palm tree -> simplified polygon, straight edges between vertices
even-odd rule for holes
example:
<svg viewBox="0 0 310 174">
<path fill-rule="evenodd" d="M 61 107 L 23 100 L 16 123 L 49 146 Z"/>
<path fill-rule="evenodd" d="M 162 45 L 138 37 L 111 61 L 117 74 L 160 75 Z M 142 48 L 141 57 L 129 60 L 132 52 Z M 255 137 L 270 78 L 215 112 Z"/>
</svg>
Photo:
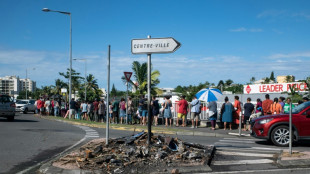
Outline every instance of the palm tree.
<svg viewBox="0 0 310 174">
<path fill-rule="evenodd" d="M 129 82 L 130 86 L 137 90 L 138 94 L 142 94 L 146 93 L 147 89 L 147 63 L 145 62 L 141 64 L 137 61 L 134 61 L 132 64 L 132 68 L 134 81 L 136 81 L 136 85 L 131 79 Z M 152 94 L 156 94 L 156 90 L 155 92 L 156 87 L 160 82 L 158 78 L 160 76 L 160 72 L 157 70 L 155 70 L 151 72 L 151 92 Z M 123 75 L 122 79 L 125 84 L 127 81 Z"/>
<path fill-rule="evenodd" d="M 83 80 L 83 77 L 79 76 L 81 74 L 77 72 L 73 69 L 72 70 L 71 78 L 72 80 L 72 90 L 75 91 L 79 91 L 80 89 L 81 80 Z M 69 68 L 68 68 L 66 73 L 60 72 L 59 71 L 59 75 L 60 75 L 69 80 Z M 70 90 L 68 89 L 67 89 L 68 91 Z"/>
<path fill-rule="evenodd" d="M 57 94 L 61 94 L 61 89 L 64 88 L 68 88 L 68 87 L 67 83 L 63 82 L 61 79 L 57 79 L 55 80 L 55 84 L 54 93 Z"/>
<path fill-rule="evenodd" d="M 251 85 L 252 84 L 256 81 L 255 77 L 252 77 L 250 80 Z"/>
<path fill-rule="evenodd" d="M 102 94 L 102 92 L 99 88 L 97 81 L 97 79 L 95 79 L 94 75 L 90 74 L 86 77 L 86 85 L 87 95 L 87 99 L 93 100 L 97 98 L 98 99 L 99 99 L 101 94 Z M 83 94 L 85 92 L 85 88 L 81 90 L 80 89 L 80 94 Z M 84 84 L 83 86 L 85 86 Z"/>
<path fill-rule="evenodd" d="M 227 86 L 231 86 L 229 85 L 233 84 L 233 80 L 229 79 L 225 81 L 225 85 Z"/>
</svg>

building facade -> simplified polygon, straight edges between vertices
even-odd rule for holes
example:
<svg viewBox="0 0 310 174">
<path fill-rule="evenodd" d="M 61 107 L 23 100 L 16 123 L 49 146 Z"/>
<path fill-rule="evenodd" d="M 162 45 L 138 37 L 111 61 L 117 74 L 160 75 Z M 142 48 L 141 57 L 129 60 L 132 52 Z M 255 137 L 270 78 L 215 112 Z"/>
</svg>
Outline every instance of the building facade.
<svg viewBox="0 0 310 174">
<path fill-rule="evenodd" d="M 17 76 L 6 76 L 4 77 L 0 77 L 0 94 L 4 94 L 9 95 L 16 98 L 19 94 L 22 91 L 27 89 L 28 91 L 33 92 L 35 91 L 36 87 L 36 82 L 29 79 L 21 79 Z"/>
</svg>

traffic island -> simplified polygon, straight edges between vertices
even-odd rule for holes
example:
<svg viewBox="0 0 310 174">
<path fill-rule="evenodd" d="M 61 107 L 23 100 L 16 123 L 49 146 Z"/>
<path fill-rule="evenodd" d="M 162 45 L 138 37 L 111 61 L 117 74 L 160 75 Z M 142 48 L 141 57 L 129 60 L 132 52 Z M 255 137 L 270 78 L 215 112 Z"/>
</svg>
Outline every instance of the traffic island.
<svg viewBox="0 0 310 174">
<path fill-rule="evenodd" d="M 298 166 L 303 167 L 309 167 L 310 165 L 310 151 L 305 151 L 301 152 L 297 151 L 293 151 L 291 155 L 288 151 L 289 150 L 284 150 L 279 157 L 277 163 L 278 161 L 278 164 L 284 167 Z"/>
<path fill-rule="evenodd" d="M 69 171 L 82 173 L 86 173 L 90 172 L 95 173 L 173 173 L 206 172 L 212 171 L 209 165 L 211 162 L 214 146 L 207 146 L 185 142 L 177 138 L 168 137 L 159 135 L 153 135 L 151 138 L 151 145 L 148 145 L 147 140 L 147 133 L 141 132 L 132 136 L 114 139 L 110 139 L 108 146 L 105 139 L 96 139 L 89 142 L 78 149 L 52 162 L 51 165 L 55 168 L 52 170 L 64 173 L 70 173 Z"/>
</svg>

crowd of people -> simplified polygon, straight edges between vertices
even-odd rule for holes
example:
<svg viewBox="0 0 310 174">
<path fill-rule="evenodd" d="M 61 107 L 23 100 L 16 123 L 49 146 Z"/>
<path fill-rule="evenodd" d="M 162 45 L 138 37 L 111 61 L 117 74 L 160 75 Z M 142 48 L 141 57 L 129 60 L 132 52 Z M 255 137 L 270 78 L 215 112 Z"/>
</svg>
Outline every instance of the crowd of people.
<svg viewBox="0 0 310 174">
<path fill-rule="evenodd" d="M 52 99 L 46 98 L 47 99 L 39 98 L 35 103 L 37 109 L 36 113 L 42 115 L 48 115 L 61 116 L 65 118 L 100 122 L 104 122 L 108 121 L 112 124 L 135 124 L 146 125 L 148 121 L 148 103 L 146 98 L 142 95 L 135 105 L 131 97 L 126 98 L 121 98 L 119 101 L 114 98 L 107 104 L 104 100 L 84 101 L 76 101 L 73 97 L 69 103 L 67 103 L 63 100 Z M 247 102 L 242 106 L 238 96 L 234 96 L 234 103 L 233 105 L 226 96 L 222 105 L 219 113 L 218 113 L 216 101 L 208 102 L 207 106 L 208 110 L 209 120 L 211 123 L 211 129 L 215 130 L 216 126 L 216 121 L 219 119 L 223 124 L 223 130 L 232 129 L 232 123 L 236 123 L 238 122 L 243 110 L 243 121 L 244 126 L 243 130 L 246 131 L 250 129 L 249 120 L 265 115 L 278 114 L 286 112 L 289 112 L 290 108 L 291 99 L 282 97 L 272 99 L 271 101 L 269 94 L 265 94 L 265 101 L 261 101 L 258 97 L 255 107 L 252 103 L 251 98 L 247 98 Z M 175 104 L 177 115 L 175 122 L 177 127 L 179 126 L 186 127 L 188 122 L 191 123 L 191 128 L 197 128 L 200 120 L 200 115 L 202 108 L 202 103 L 194 96 L 191 102 L 188 102 L 185 98 L 185 96 L 181 96 L 179 101 Z M 160 114 L 163 119 L 163 123 L 166 127 L 173 126 L 173 118 L 172 114 L 173 106 L 169 96 L 165 97 L 164 102 L 160 103 L 153 95 L 150 105 L 151 123 L 156 127 L 159 123 Z M 303 97 L 304 102 L 309 101 L 309 98 Z M 106 120 L 106 113 L 107 111 L 110 119 Z M 190 114 L 190 120 L 187 120 L 187 115 Z M 295 108 L 293 104 L 291 108 Z"/>
<path fill-rule="evenodd" d="M 281 97 L 277 98 L 277 97 L 272 100 L 270 98 L 269 94 L 265 94 L 265 99 L 266 100 L 262 101 L 258 98 L 255 107 L 251 102 L 251 98 L 247 98 L 247 102 L 243 105 L 244 109 L 243 120 L 244 126 L 243 130 L 246 131 L 250 129 L 249 121 L 252 119 L 259 117 L 263 115 L 270 115 L 275 114 L 288 113 L 290 109 L 291 98 L 287 98 Z M 228 97 L 225 97 L 225 103 L 222 105 L 220 113 L 220 120 L 225 123 L 224 124 L 224 130 L 226 130 L 227 126 L 228 123 L 229 125 L 229 129 L 231 130 L 233 120 L 235 119 L 239 119 L 239 117 L 241 113 L 241 104 L 238 96 L 235 96 L 234 106 L 229 101 Z M 298 104 L 309 101 L 308 97 L 304 97 L 302 101 L 298 102 Z M 296 105 L 292 105 L 292 110 L 295 106 Z"/>
</svg>

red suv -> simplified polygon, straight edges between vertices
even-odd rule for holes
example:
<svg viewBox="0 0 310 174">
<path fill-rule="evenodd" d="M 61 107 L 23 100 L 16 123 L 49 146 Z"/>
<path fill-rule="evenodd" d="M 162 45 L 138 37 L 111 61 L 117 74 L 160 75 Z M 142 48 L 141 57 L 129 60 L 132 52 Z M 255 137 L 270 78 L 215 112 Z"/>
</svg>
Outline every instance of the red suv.
<svg viewBox="0 0 310 174">
<path fill-rule="evenodd" d="M 251 123 L 252 128 L 251 135 L 252 136 L 257 138 L 271 140 L 275 145 L 280 146 L 289 146 L 289 113 L 285 113 L 283 114 L 263 116 L 256 119 L 254 119 Z M 292 123 L 293 135 L 294 141 L 305 139 L 310 139 L 310 101 L 299 105 L 292 110 Z"/>
</svg>

